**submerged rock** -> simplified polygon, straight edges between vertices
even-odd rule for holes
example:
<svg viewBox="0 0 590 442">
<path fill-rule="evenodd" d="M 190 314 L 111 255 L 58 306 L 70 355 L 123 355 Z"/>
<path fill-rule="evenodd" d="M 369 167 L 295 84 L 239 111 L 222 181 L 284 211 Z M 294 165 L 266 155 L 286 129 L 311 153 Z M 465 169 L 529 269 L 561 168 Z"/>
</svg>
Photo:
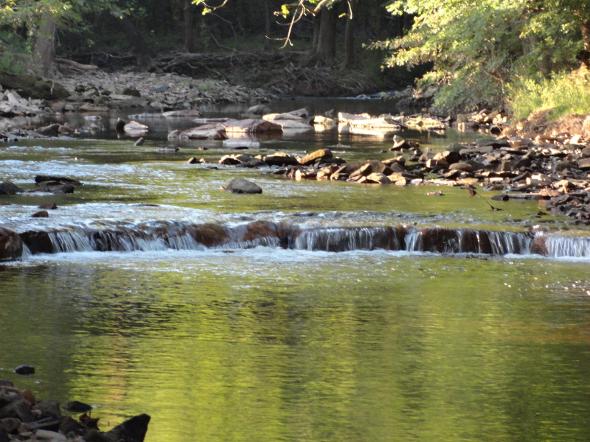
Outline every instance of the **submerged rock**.
<svg viewBox="0 0 590 442">
<path fill-rule="evenodd" d="M 23 375 L 31 375 L 35 373 L 35 369 L 33 366 L 24 364 L 25 365 L 20 365 L 16 367 L 14 371 L 16 374 Z"/>
<path fill-rule="evenodd" d="M 233 193 L 244 194 L 261 194 L 263 189 L 256 184 L 252 182 L 242 178 L 236 178 L 238 179 L 233 179 L 222 188 L 225 190 Z"/>
</svg>

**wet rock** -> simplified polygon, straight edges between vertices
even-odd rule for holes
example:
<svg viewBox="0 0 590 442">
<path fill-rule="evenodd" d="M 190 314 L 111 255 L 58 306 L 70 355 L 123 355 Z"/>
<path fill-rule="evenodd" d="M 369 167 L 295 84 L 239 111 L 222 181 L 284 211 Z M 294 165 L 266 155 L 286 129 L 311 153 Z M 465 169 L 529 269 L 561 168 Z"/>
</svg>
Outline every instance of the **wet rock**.
<svg viewBox="0 0 590 442">
<path fill-rule="evenodd" d="M 23 190 L 11 182 L 10 181 L 7 181 L 0 183 L 0 195 L 14 195 L 18 193 L 22 193 L 24 191 Z"/>
<path fill-rule="evenodd" d="M 25 365 L 20 365 L 16 367 L 14 371 L 16 374 L 25 375 L 31 375 L 35 373 L 35 369 L 33 366 L 24 364 Z"/>
<path fill-rule="evenodd" d="M 134 144 L 134 146 L 139 147 L 137 146 L 141 146 L 145 143 L 145 139 L 142 137 L 138 138 Z"/>
<path fill-rule="evenodd" d="M 15 232 L 11 230 L 4 228 L 0 227 L 0 261 L 7 260 L 13 260 L 18 259 L 22 256 L 23 248 L 23 243 L 19 235 Z"/>
<path fill-rule="evenodd" d="M 24 244 L 29 248 L 30 252 L 34 254 L 43 253 L 53 253 L 54 251 L 53 245 L 50 238 L 48 233 L 44 231 L 28 231 L 20 234 L 20 237 Z"/>
<path fill-rule="evenodd" d="M 143 442 L 147 433 L 150 420 L 150 416 L 146 414 L 142 414 L 131 418 L 105 434 L 107 440 L 115 442 Z"/>
<path fill-rule="evenodd" d="M 242 178 L 236 178 L 238 179 L 233 179 L 222 188 L 225 190 L 233 193 L 244 194 L 261 194 L 263 189 L 256 184 L 252 182 Z"/>
<path fill-rule="evenodd" d="M 222 226 L 215 224 L 209 224 L 211 223 L 194 226 L 189 232 L 195 241 L 207 247 L 214 247 L 219 246 L 229 241 L 229 236 L 227 230 Z"/>
<path fill-rule="evenodd" d="M 286 166 L 295 165 L 299 164 L 298 159 L 294 157 L 283 152 L 277 152 L 270 155 L 266 155 L 263 159 L 265 163 L 271 166 Z"/>
<path fill-rule="evenodd" d="M 66 403 L 64 408 L 68 411 L 74 413 L 84 413 L 89 412 L 94 408 L 90 405 L 76 400 Z"/>
<path fill-rule="evenodd" d="M 189 164 L 198 164 L 199 162 L 199 161 L 196 157 L 192 157 L 187 160 L 188 165 Z"/>
<path fill-rule="evenodd" d="M 321 162 L 321 161 L 325 159 L 332 158 L 332 151 L 329 149 L 320 149 L 306 155 L 299 160 L 300 165 L 309 165 L 317 161 Z"/>
<path fill-rule="evenodd" d="M 38 187 L 37 187 L 36 191 L 45 192 L 56 194 L 72 194 L 75 190 L 75 186 L 71 184 L 65 184 L 60 182 L 52 181 L 47 182 L 42 182 L 38 183 Z"/>
<path fill-rule="evenodd" d="M 47 211 L 43 210 L 44 211 L 38 211 L 31 215 L 31 217 L 36 218 L 47 218 L 49 217 L 49 213 Z"/>
<path fill-rule="evenodd" d="M 69 184 L 75 186 L 80 186 L 83 184 L 79 181 L 68 177 L 59 176 L 43 175 L 37 175 L 34 179 L 37 184 L 45 182 L 54 182 L 62 184 Z"/>
<path fill-rule="evenodd" d="M 46 210 L 55 210 L 59 208 L 55 202 L 51 202 L 49 203 L 44 203 L 38 206 L 38 208 Z"/>
</svg>

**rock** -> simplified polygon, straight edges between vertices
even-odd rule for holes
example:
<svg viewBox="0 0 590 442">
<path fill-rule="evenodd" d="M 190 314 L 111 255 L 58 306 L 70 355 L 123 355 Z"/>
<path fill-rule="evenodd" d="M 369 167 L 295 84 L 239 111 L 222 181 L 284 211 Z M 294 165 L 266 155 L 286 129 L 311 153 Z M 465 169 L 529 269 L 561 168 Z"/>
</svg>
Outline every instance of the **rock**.
<svg viewBox="0 0 590 442">
<path fill-rule="evenodd" d="M 56 418 L 61 417 L 61 412 L 59 402 L 52 400 L 39 400 L 35 405 L 35 409 L 39 410 L 39 411 L 43 417 L 52 417 Z"/>
<path fill-rule="evenodd" d="M 458 162 L 454 163 L 449 166 L 449 170 L 454 171 L 459 171 L 471 173 L 474 169 L 472 165 L 466 162 Z"/>
<path fill-rule="evenodd" d="M 306 155 L 299 160 L 300 165 L 308 165 L 313 163 L 319 160 L 320 161 L 328 158 L 332 158 L 332 151 L 329 149 L 320 149 Z"/>
<path fill-rule="evenodd" d="M 578 161 L 578 167 L 581 169 L 585 170 L 589 170 L 590 168 L 590 158 L 583 158 Z"/>
<path fill-rule="evenodd" d="M 0 183 L 0 195 L 14 195 L 18 193 L 22 193 L 24 191 L 23 190 L 11 182 L 10 181 L 7 181 Z"/>
<path fill-rule="evenodd" d="M 21 424 L 21 421 L 17 418 L 8 417 L 0 419 L 0 431 L 4 431 L 5 433 L 9 433 L 11 434 L 16 433 L 19 428 Z"/>
<path fill-rule="evenodd" d="M 43 441 L 54 442 L 67 442 L 67 437 L 62 434 L 52 431 L 40 429 L 35 432 L 35 440 L 39 442 Z"/>
<path fill-rule="evenodd" d="M 20 365 L 14 369 L 15 374 L 26 375 L 31 375 L 35 373 L 35 368 L 32 366 L 24 364 L 25 365 Z"/>
<path fill-rule="evenodd" d="M 299 164 L 298 159 L 283 152 L 277 152 L 271 155 L 267 155 L 262 159 L 265 163 L 271 166 L 284 166 L 295 165 Z"/>
<path fill-rule="evenodd" d="M 189 232 L 195 241 L 207 247 L 216 247 L 228 242 L 230 240 L 228 232 L 224 227 L 217 224 L 207 223 L 209 224 L 205 224 L 194 226 Z"/>
<path fill-rule="evenodd" d="M 225 190 L 233 193 L 244 194 L 261 194 L 263 190 L 259 186 L 252 182 L 241 178 L 236 178 L 238 179 L 233 179 L 222 188 Z"/>
<path fill-rule="evenodd" d="M 56 137 L 59 135 L 60 125 L 55 123 L 47 126 L 41 127 L 35 131 L 41 135 L 51 137 Z"/>
<path fill-rule="evenodd" d="M 149 131 L 149 127 L 146 125 L 133 120 L 123 125 L 123 131 L 128 135 L 132 137 L 140 137 L 144 135 Z"/>
<path fill-rule="evenodd" d="M 267 114 L 271 112 L 271 110 L 269 106 L 263 104 L 260 104 L 249 107 L 247 110 L 248 115 L 249 114 L 260 115 Z"/>
<path fill-rule="evenodd" d="M 435 160 L 443 160 L 447 162 L 449 164 L 453 164 L 459 162 L 461 158 L 461 156 L 459 152 L 455 150 L 446 150 L 436 154 L 433 158 Z"/>
<path fill-rule="evenodd" d="M 23 243 L 19 235 L 15 232 L 11 230 L 4 228 L 0 227 L 0 261 L 7 260 L 13 260 L 18 259 L 22 256 L 23 248 Z"/>
<path fill-rule="evenodd" d="M 0 408 L 0 418 L 15 418 L 19 419 L 23 422 L 34 422 L 34 417 L 31 411 L 31 404 L 26 400 L 21 398 L 13 401 L 6 405 Z"/>
<path fill-rule="evenodd" d="M 342 134 L 363 135 L 378 136 L 383 137 L 394 132 L 400 131 L 402 127 L 399 119 L 396 119 L 390 115 L 384 115 L 376 117 L 366 114 L 349 114 L 340 112 L 338 115 L 338 132 Z"/>
<path fill-rule="evenodd" d="M 135 97 L 140 97 L 141 95 L 141 94 L 136 88 L 130 87 L 125 87 L 127 88 L 123 89 L 122 94 L 123 95 Z"/>
<path fill-rule="evenodd" d="M 91 405 L 75 400 L 67 403 L 64 408 L 66 410 L 73 413 L 86 413 L 92 411 L 93 407 Z"/>
<path fill-rule="evenodd" d="M 54 181 L 50 181 L 46 182 L 42 182 L 38 183 L 38 187 L 36 191 L 52 193 L 57 194 L 70 194 L 74 193 L 75 187 L 71 184 L 65 184 L 60 182 Z"/>
<path fill-rule="evenodd" d="M 393 139 L 394 143 L 391 149 L 389 149 L 393 151 L 397 150 L 401 150 L 405 148 L 409 147 L 407 140 L 397 135 L 394 135 Z"/>
<path fill-rule="evenodd" d="M 231 134 L 249 134 L 272 133 L 281 133 L 283 128 L 279 125 L 272 122 L 259 119 L 246 119 L 244 120 L 230 120 L 220 124 L 224 128 L 226 133 Z"/>
<path fill-rule="evenodd" d="M 49 213 L 47 211 L 43 210 L 44 211 L 39 211 L 31 215 L 31 217 L 36 218 L 47 218 L 49 217 Z"/>
<path fill-rule="evenodd" d="M 198 110 L 190 109 L 185 109 L 181 110 L 177 110 L 165 112 L 162 115 L 166 118 L 195 118 L 200 116 L 200 112 Z"/>
<path fill-rule="evenodd" d="M 141 138 L 138 138 L 134 144 L 134 146 L 139 147 L 137 146 L 142 146 L 144 144 L 145 140 L 143 137 L 139 137 Z"/>
<path fill-rule="evenodd" d="M 188 165 L 189 164 L 198 164 L 199 162 L 199 161 L 196 157 L 192 157 L 187 160 Z"/>
<path fill-rule="evenodd" d="M 148 414 L 144 414 L 133 417 L 124 422 L 105 434 L 109 440 L 120 442 L 143 442 L 147 433 L 149 423 L 151 418 Z"/>
<path fill-rule="evenodd" d="M 61 176 L 40 175 L 36 175 L 34 179 L 35 183 L 39 184 L 46 182 L 55 182 L 61 184 L 69 184 L 75 186 L 81 186 L 82 184 L 81 182 L 75 179 Z"/>
<path fill-rule="evenodd" d="M 590 158 L 590 146 L 586 146 L 581 152 L 583 158 Z"/>
<path fill-rule="evenodd" d="M 170 132 L 167 139 L 188 139 L 192 140 L 199 139 L 206 139 L 223 140 L 227 139 L 226 131 L 224 127 L 217 123 L 210 124 L 206 124 L 189 129 L 181 132 L 177 131 Z"/>
<path fill-rule="evenodd" d="M 391 180 L 385 175 L 382 173 L 370 173 L 366 178 L 366 183 L 385 184 L 391 184 Z"/>
</svg>

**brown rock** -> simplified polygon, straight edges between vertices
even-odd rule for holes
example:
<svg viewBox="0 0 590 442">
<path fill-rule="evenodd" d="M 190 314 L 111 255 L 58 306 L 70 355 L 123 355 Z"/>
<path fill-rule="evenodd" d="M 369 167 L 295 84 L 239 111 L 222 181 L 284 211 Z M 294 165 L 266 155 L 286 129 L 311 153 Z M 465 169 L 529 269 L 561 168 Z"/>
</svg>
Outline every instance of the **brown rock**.
<svg viewBox="0 0 590 442">
<path fill-rule="evenodd" d="M 377 172 L 373 173 L 369 174 L 371 175 L 366 176 L 366 183 L 379 184 L 391 184 L 391 180 L 385 175 L 382 173 Z"/>
<path fill-rule="evenodd" d="M 22 256 L 23 248 L 23 243 L 19 235 L 15 232 L 11 230 L 4 228 L 0 227 L 0 261 L 5 260 L 12 260 L 20 258 Z"/>
<path fill-rule="evenodd" d="M 578 167 L 581 169 L 585 170 L 589 170 L 590 168 L 590 158 L 583 158 L 578 161 Z"/>
<path fill-rule="evenodd" d="M 319 160 L 327 159 L 328 158 L 332 158 L 332 151 L 329 149 L 320 149 L 306 155 L 298 161 L 303 165 L 308 165 L 313 163 Z"/>
<path fill-rule="evenodd" d="M 469 172 L 470 174 L 474 170 L 472 165 L 466 162 L 457 162 L 455 163 L 450 165 L 449 170 L 454 171 Z"/>
<path fill-rule="evenodd" d="M 47 211 L 43 210 L 37 212 L 32 215 L 30 215 L 34 218 L 47 218 L 49 217 L 49 213 Z"/>
</svg>

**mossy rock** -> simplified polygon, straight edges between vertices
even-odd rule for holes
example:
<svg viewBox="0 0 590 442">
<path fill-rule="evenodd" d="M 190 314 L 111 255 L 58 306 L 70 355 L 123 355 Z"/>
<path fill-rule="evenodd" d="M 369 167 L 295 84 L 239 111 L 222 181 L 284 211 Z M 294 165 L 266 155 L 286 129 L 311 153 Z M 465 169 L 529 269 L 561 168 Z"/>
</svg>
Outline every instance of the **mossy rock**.
<svg viewBox="0 0 590 442">
<path fill-rule="evenodd" d="M 61 84 L 29 75 L 15 75 L 4 73 L 0 73 L 0 83 L 3 88 L 16 90 L 20 96 L 27 98 L 52 100 L 63 99 L 67 98 L 70 94 Z"/>
</svg>

